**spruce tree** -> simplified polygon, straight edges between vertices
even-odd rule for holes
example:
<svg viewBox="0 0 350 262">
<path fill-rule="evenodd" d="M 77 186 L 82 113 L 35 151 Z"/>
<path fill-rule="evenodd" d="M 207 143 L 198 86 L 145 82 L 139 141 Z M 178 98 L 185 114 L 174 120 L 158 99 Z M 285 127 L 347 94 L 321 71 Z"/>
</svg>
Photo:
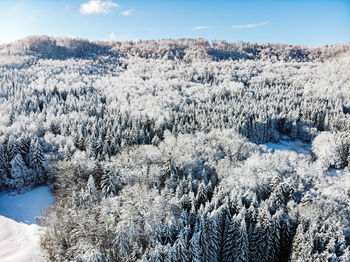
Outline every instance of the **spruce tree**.
<svg viewBox="0 0 350 262">
<path fill-rule="evenodd" d="M 235 242 L 233 251 L 234 261 L 241 262 L 248 262 L 249 260 L 249 244 L 247 230 L 245 220 L 244 218 L 239 220 L 240 224 L 237 231 L 237 237 Z"/>
<path fill-rule="evenodd" d="M 102 192 L 105 196 L 118 194 L 117 193 L 117 192 L 121 187 L 120 182 L 118 178 L 117 174 L 112 168 L 108 168 L 106 169 L 105 169 L 101 179 L 100 186 Z"/>
<path fill-rule="evenodd" d="M 30 144 L 28 158 L 29 163 L 30 167 L 34 170 L 36 179 L 36 183 L 42 183 L 44 179 L 44 171 L 43 164 L 44 158 L 42 146 L 41 146 L 37 137 L 35 136 L 32 140 Z"/>
<path fill-rule="evenodd" d="M 236 215 L 231 218 L 227 217 L 225 234 L 223 244 L 222 257 L 223 261 L 233 261 L 235 253 L 235 247 L 238 235 L 239 227 L 239 223 Z"/>
<path fill-rule="evenodd" d="M 256 227 L 257 231 L 257 242 L 256 242 L 258 254 L 257 252 L 257 257 L 261 257 L 262 261 L 267 261 L 265 262 L 274 261 L 275 257 L 275 249 L 273 240 L 274 232 L 274 227 L 272 221 L 272 219 L 267 207 L 266 202 L 265 202 L 260 205 L 258 216 L 257 219 L 258 222 Z"/>
<path fill-rule="evenodd" d="M 180 233 L 178 238 L 175 243 L 176 248 L 177 252 L 177 257 L 179 262 L 190 262 L 190 256 L 188 248 L 188 237 L 186 228 L 184 228 Z"/>
<path fill-rule="evenodd" d="M 13 161 L 12 160 L 16 155 L 21 153 L 20 147 L 16 140 L 17 139 L 13 136 L 10 136 L 7 142 L 7 149 L 6 147 L 7 154 L 9 158 L 9 161 Z"/>
<path fill-rule="evenodd" d="M 200 184 L 197 192 L 196 199 L 197 203 L 197 207 L 198 209 L 200 205 L 205 203 L 206 202 L 208 198 L 207 197 L 206 187 L 203 182 L 201 183 Z"/>
<path fill-rule="evenodd" d="M 209 255 L 211 260 L 214 261 L 219 261 L 219 260 L 221 256 L 222 240 L 223 230 L 223 216 L 222 209 L 221 209 L 213 211 L 215 212 L 210 216 L 209 230 L 210 234 L 209 241 Z"/>
<path fill-rule="evenodd" d="M 203 213 L 199 215 L 198 227 L 198 231 L 201 232 L 200 236 L 200 245 L 202 249 L 203 254 L 202 261 L 207 262 L 211 261 L 210 260 L 210 256 L 209 247 L 210 240 L 209 221 L 208 216 L 206 212 Z"/>
<path fill-rule="evenodd" d="M 202 258 L 202 248 L 200 245 L 200 236 L 201 232 L 195 232 L 192 237 L 190 241 L 189 249 L 190 261 L 196 262 L 200 262 L 203 261 Z"/>
<path fill-rule="evenodd" d="M 21 154 L 18 154 L 12 159 L 11 164 L 11 168 L 10 173 L 12 178 L 9 185 L 10 188 L 15 189 L 21 192 L 25 191 L 26 187 L 30 187 L 34 185 L 33 177 L 31 172 L 30 171 L 27 167 L 23 159 Z"/>
<path fill-rule="evenodd" d="M 167 252 L 165 256 L 164 262 L 175 262 L 179 261 L 177 255 L 177 249 L 175 244 L 172 246 L 168 246 Z"/>
<path fill-rule="evenodd" d="M 0 191 L 6 186 L 8 178 L 9 165 L 7 155 L 4 144 L 0 141 Z"/>
</svg>

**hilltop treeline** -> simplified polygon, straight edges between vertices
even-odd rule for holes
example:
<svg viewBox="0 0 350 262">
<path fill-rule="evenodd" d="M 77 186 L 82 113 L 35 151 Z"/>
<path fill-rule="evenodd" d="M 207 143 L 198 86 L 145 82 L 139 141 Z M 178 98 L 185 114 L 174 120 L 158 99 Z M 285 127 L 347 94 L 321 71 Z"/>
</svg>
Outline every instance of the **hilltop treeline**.
<svg viewBox="0 0 350 262">
<path fill-rule="evenodd" d="M 196 58 L 202 59 L 205 58 L 213 61 L 228 60 L 238 60 L 242 59 L 247 60 L 266 60 L 290 62 L 301 62 L 324 61 L 341 54 L 349 50 L 349 45 L 332 45 L 321 47 L 312 47 L 270 43 L 266 44 L 247 43 L 243 42 L 233 43 L 229 43 L 225 41 L 213 41 L 210 43 L 204 39 L 166 39 L 158 41 L 153 40 L 127 41 L 122 42 L 108 41 L 99 41 L 91 42 L 84 39 L 62 38 L 56 38 L 45 36 L 31 36 L 13 43 L 0 45 L 0 53 L 5 54 L 15 54 L 36 55 L 41 58 L 56 58 L 64 59 L 68 57 L 87 58 L 109 55 L 115 56 L 126 57 L 155 58 L 153 59 L 189 60 Z"/>
</svg>

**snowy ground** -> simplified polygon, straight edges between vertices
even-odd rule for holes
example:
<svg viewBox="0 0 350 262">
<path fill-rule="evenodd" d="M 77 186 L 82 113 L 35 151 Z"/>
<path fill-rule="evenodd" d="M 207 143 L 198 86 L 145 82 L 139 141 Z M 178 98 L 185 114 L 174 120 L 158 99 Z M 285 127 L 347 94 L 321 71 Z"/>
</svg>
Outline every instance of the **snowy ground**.
<svg viewBox="0 0 350 262">
<path fill-rule="evenodd" d="M 41 209 L 49 206 L 53 202 L 53 198 L 48 187 L 38 187 L 24 194 L 11 196 L 13 195 L 0 194 L 0 262 L 28 262 L 33 261 L 37 262 L 44 261 L 43 255 L 40 249 L 40 228 L 36 223 L 35 216 L 41 216 Z"/>
<path fill-rule="evenodd" d="M 40 246 L 40 227 L 34 224 L 28 225 L 23 223 L 19 223 L 11 219 L 7 218 L 3 216 L 0 216 L 0 262 L 36 262 L 45 261 L 41 253 Z"/>
<path fill-rule="evenodd" d="M 300 141 L 290 141 L 282 140 L 277 143 L 275 143 L 269 142 L 260 146 L 263 151 L 271 150 L 273 152 L 276 150 L 280 150 L 295 151 L 296 153 L 303 154 L 310 154 L 311 152 L 310 144 L 307 144 Z"/>
<path fill-rule="evenodd" d="M 23 194 L 13 196 L 4 194 L 0 195 L 0 215 L 7 217 L 16 221 L 28 224 L 36 224 L 35 217 L 42 215 L 40 210 L 49 206 L 53 202 L 53 198 L 50 191 L 48 187 L 41 186 Z"/>
</svg>

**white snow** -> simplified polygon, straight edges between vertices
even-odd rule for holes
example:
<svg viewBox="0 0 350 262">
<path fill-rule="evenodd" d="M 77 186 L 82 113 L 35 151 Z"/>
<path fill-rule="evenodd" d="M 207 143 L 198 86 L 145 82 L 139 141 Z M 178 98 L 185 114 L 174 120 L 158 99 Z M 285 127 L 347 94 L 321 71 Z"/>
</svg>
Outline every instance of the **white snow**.
<svg viewBox="0 0 350 262">
<path fill-rule="evenodd" d="M 0 194 L 0 262 L 27 262 L 34 261 L 36 262 L 45 261 L 44 256 L 40 248 L 40 237 L 41 231 L 39 226 L 34 223 L 36 223 L 35 216 L 42 216 L 40 209 L 47 207 L 53 202 L 53 198 L 48 187 L 42 186 L 20 195 Z"/>
<path fill-rule="evenodd" d="M 273 152 L 276 150 L 281 150 L 294 151 L 299 154 L 309 154 L 311 153 L 311 149 L 309 144 L 304 143 L 300 141 L 288 141 L 282 140 L 277 143 L 269 142 L 265 144 L 260 146 L 264 151 L 269 150 L 270 150 Z"/>
<path fill-rule="evenodd" d="M 28 225 L 23 223 L 19 223 L 11 219 L 7 218 L 3 216 L 0 216 L 0 262 L 36 262 L 45 261 L 42 253 L 40 249 L 40 227 L 34 224 Z"/>
<path fill-rule="evenodd" d="M 53 198 L 50 191 L 48 187 L 41 186 L 23 194 L 16 195 L 12 195 L 4 194 L 0 195 L 0 215 L 1 215 L 14 220 L 18 222 L 22 222 L 28 224 L 36 224 L 35 216 L 42 216 L 40 209 L 47 207 L 53 202 Z"/>
</svg>

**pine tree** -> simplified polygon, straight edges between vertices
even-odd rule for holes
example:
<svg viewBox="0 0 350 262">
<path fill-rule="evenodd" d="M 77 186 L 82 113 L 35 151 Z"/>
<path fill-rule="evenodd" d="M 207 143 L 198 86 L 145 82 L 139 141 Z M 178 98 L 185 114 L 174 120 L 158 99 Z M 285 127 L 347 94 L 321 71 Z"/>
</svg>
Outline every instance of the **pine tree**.
<svg viewBox="0 0 350 262">
<path fill-rule="evenodd" d="M 259 230 L 257 226 L 257 224 L 250 224 L 249 229 L 249 253 L 250 255 L 249 260 L 250 262 L 254 262 L 261 258 L 259 258 L 258 248 L 260 248 L 257 245 L 259 237 Z"/>
<path fill-rule="evenodd" d="M 8 141 L 7 142 L 7 147 L 6 149 L 10 162 L 16 155 L 21 153 L 20 147 L 17 142 L 15 137 L 11 136 L 10 136 Z"/>
<path fill-rule="evenodd" d="M 18 144 L 21 152 L 23 155 L 26 154 L 30 153 L 29 152 L 30 145 L 31 141 L 30 137 L 26 135 L 22 135 L 20 139 Z"/>
<path fill-rule="evenodd" d="M 0 144 L 0 192 L 7 183 L 8 177 L 7 177 L 9 169 L 9 165 L 7 155 L 4 144 L 1 141 Z"/>
<path fill-rule="evenodd" d="M 198 232 L 194 233 L 190 241 L 189 252 L 190 257 L 190 261 L 196 262 L 200 262 L 203 261 L 202 258 L 202 249 L 200 245 L 200 236 L 201 232 Z"/>
<path fill-rule="evenodd" d="M 142 254 L 142 247 L 138 244 L 140 243 L 135 242 L 133 246 L 129 257 L 129 261 L 137 261 L 141 258 Z M 111 260 L 110 262 L 112 262 Z"/>
<path fill-rule="evenodd" d="M 288 215 L 283 209 L 279 209 L 273 218 L 275 225 L 276 228 L 280 235 L 279 242 L 278 246 L 279 246 L 278 254 L 276 254 L 278 258 L 278 261 L 283 262 L 287 262 L 290 254 L 293 238 L 295 232 L 294 231 L 294 224 L 290 217 Z M 275 241 L 277 240 L 279 239 L 275 239 Z"/>
<path fill-rule="evenodd" d="M 166 223 L 163 230 L 164 242 L 164 244 L 171 244 L 171 246 L 174 242 L 178 233 L 178 228 L 177 223 L 174 217 L 172 217 L 171 220 Z"/>
<path fill-rule="evenodd" d="M 181 213 L 179 220 L 178 225 L 180 229 L 181 230 L 188 226 L 189 226 L 188 214 L 186 210 L 184 209 Z"/>
<path fill-rule="evenodd" d="M 26 187 L 30 187 L 34 185 L 33 177 L 31 172 L 30 171 L 27 167 L 23 159 L 21 154 L 18 154 L 12 159 L 11 164 L 11 168 L 10 172 L 12 180 L 11 179 L 9 187 L 19 191 L 22 192 L 26 190 Z"/>
<path fill-rule="evenodd" d="M 85 252 L 81 255 L 80 256 L 80 260 L 83 261 L 96 262 L 100 262 L 104 261 L 103 256 L 100 250 L 92 246 L 87 246 Z"/>
<path fill-rule="evenodd" d="M 95 162 L 94 166 L 91 172 L 91 174 L 94 179 L 95 185 L 98 190 L 101 190 L 102 183 L 101 181 L 106 171 L 100 162 Z"/>
<path fill-rule="evenodd" d="M 117 192 L 121 187 L 120 182 L 116 173 L 112 168 L 107 168 L 104 172 L 101 179 L 101 184 L 100 186 L 103 194 L 107 196 L 108 195 L 113 195 L 117 194 Z"/>
<path fill-rule="evenodd" d="M 233 255 L 234 253 L 234 261 L 241 262 L 248 262 L 249 260 L 249 244 L 247 230 L 245 220 L 244 218 L 241 218 L 240 224 L 238 229 L 237 232 L 237 237 L 234 246 Z"/>
<path fill-rule="evenodd" d="M 258 215 L 257 220 L 258 222 L 256 227 L 257 231 L 257 243 L 256 241 L 257 249 L 258 253 L 257 254 L 262 260 L 267 262 L 270 261 L 274 261 L 275 259 L 275 249 L 273 240 L 274 232 L 274 227 L 272 221 L 272 219 L 265 202 L 261 204 Z"/>
<path fill-rule="evenodd" d="M 188 247 L 188 237 L 186 228 L 184 228 L 180 233 L 178 238 L 175 243 L 177 251 L 177 257 L 179 262 L 189 262 L 190 260 L 189 252 Z"/>
<path fill-rule="evenodd" d="M 179 178 L 178 177 L 178 173 L 176 165 L 174 160 L 172 156 L 169 154 L 165 161 L 163 165 L 162 172 L 162 174 L 160 184 L 161 187 L 164 187 L 166 180 L 172 177 L 175 179 Z"/>
<path fill-rule="evenodd" d="M 99 193 L 96 188 L 95 183 L 95 181 L 92 175 L 90 175 L 86 185 L 85 188 L 82 189 L 80 194 L 81 200 L 86 201 L 85 205 L 89 205 L 89 202 L 95 202 L 97 201 L 99 197 Z"/>
<path fill-rule="evenodd" d="M 206 212 L 203 213 L 199 215 L 198 228 L 198 232 L 201 232 L 200 236 L 200 245 L 202 249 L 203 254 L 202 261 L 207 262 L 211 261 L 210 260 L 209 246 L 210 238 L 209 225 L 209 221 L 208 216 Z"/>
<path fill-rule="evenodd" d="M 5 170 L 9 167 L 8 158 L 5 146 L 0 140 L 0 169 L 4 169 Z"/>
<path fill-rule="evenodd" d="M 234 250 L 236 243 L 238 235 L 239 227 L 239 223 L 236 215 L 230 219 L 231 218 L 227 217 L 225 235 L 223 243 L 223 253 L 222 257 L 223 261 L 233 261 L 235 253 L 234 254 Z"/>
<path fill-rule="evenodd" d="M 219 261 L 221 256 L 222 239 L 223 233 L 223 218 L 224 220 L 222 209 L 221 209 L 213 211 L 215 212 L 210 216 L 209 230 L 210 234 L 209 241 L 209 254 L 211 261 Z"/>
<path fill-rule="evenodd" d="M 196 199 L 197 203 L 197 207 L 198 209 L 200 205 L 205 203 L 208 200 L 207 195 L 206 188 L 203 182 L 199 185 L 199 187 L 197 193 Z"/>
<path fill-rule="evenodd" d="M 164 262 L 175 262 L 179 261 L 177 257 L 177 251 L 175 243 L 173 246 L 169 246 L 167 250 L 167 252 L 165 256 Z"/>
<path fill-rule="evenodd" d="M 151 262 L 161 262 L 162 260 L 162 259 L 159 248 L 158 249 L 158 245 L 157 247 L 153 249 L 150 255 L 150 257 L 148 261 Z"/>
<path fill-rule="evenodd" d="M 43 164 L 44 158 L 42 146 L 41 146 L 37 137 L 35 136 L 32 140 L 30 144 L 28 158 L 30 167 L 34 169 L 36 171 L 34 172 L 42 173 L 43 171 Z"/>
<path fill-rule="evenodd" d="M 312 238 L 308 238 L 307 234 L 306 230 L 307 232 L 308 224 L 303 221 L 298 225 L 295 236 L 294 235 L 292 246 L 292 250 L 290 258 L 290 262 L 308 261 L 312 261 L 311 255 L 313 248 L 313 243 Z"/>
</svg>

